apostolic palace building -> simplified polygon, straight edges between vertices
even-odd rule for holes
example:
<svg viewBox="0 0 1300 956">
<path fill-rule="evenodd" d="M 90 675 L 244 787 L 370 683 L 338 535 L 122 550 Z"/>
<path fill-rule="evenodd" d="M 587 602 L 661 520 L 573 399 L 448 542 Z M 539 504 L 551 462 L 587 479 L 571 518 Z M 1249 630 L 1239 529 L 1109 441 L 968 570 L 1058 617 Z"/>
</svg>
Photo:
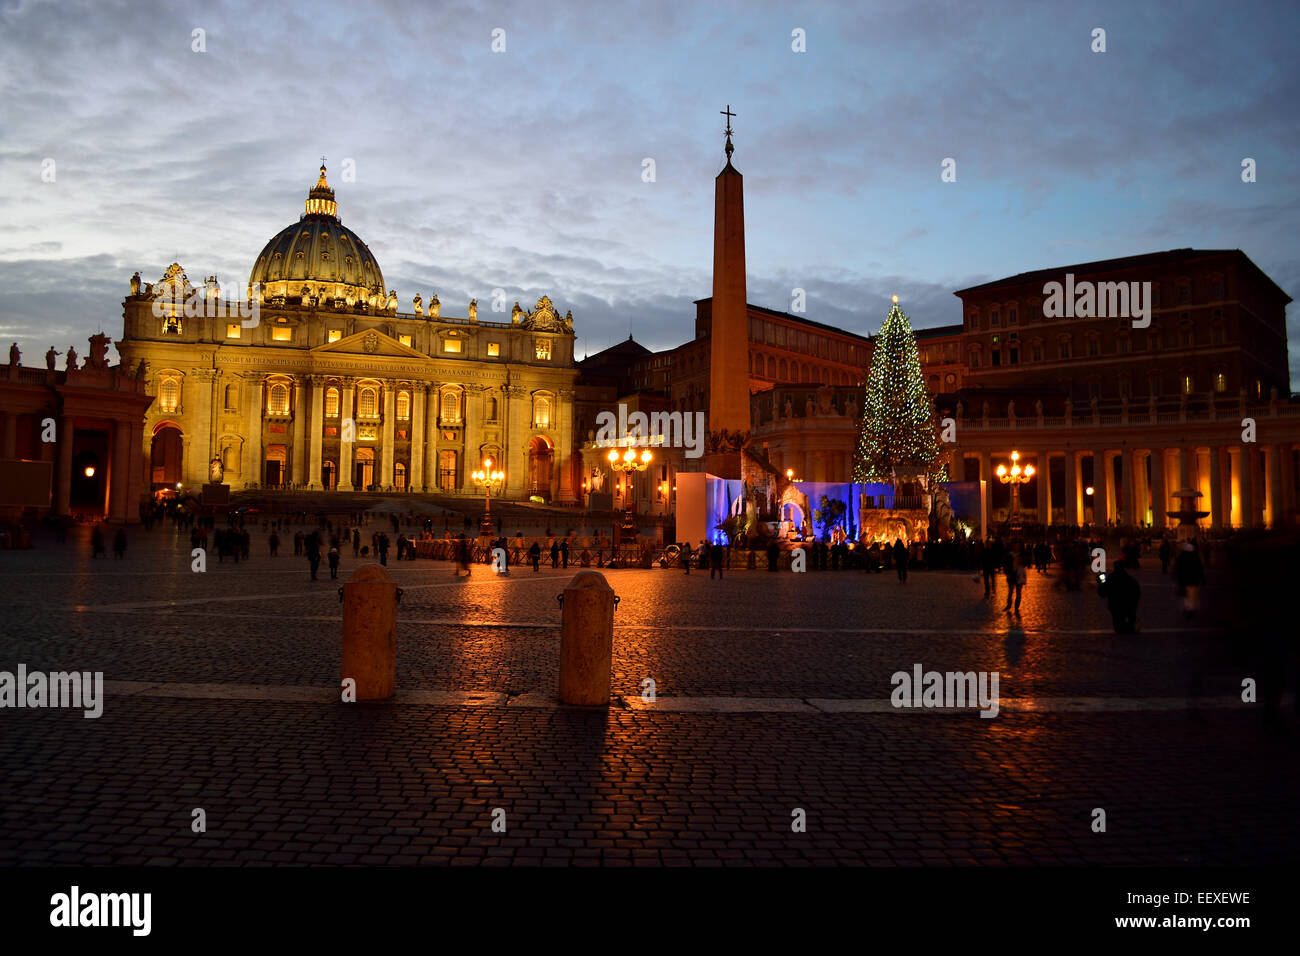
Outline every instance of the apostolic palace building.
<svg viewBox="0 0 1300 956">
<path fill-rule="evenodd" d="M 381 267 L 363 240 L 341 223 L 323 164 L 302 216 L 270 239 L 251 265 L 247 301 L 228 303 L 212 277 L 197 290 L 174 263 L 159 282 L 142 286 L 137 272 L 124 305 L 124 334 L 116 344 L 124 366 L 134 370 L 143 360 L 154 401 L 143 429 L 153 490 L 180 483 L 193 489 L 217 473 L 234 489 L 274 488 L 353 491 L 476 492 L 470 475 L 486 457 L 503 466 L 507 477 L 505 496 L 561 503 L 575 500 L 570 468 L 574 379 L 572 315 L 561 315 L 546 296 L 527 312 L 516 303 L 509 323 L 480 320 L 474 300 L 463 317 L 445 314 L 435 293 L 426 306 L 417 294 L 411 312 L 399 312 L 396 294 L 385 289 Z M 249 318 L 254 295 L 260 316 Z"/>
</svg>

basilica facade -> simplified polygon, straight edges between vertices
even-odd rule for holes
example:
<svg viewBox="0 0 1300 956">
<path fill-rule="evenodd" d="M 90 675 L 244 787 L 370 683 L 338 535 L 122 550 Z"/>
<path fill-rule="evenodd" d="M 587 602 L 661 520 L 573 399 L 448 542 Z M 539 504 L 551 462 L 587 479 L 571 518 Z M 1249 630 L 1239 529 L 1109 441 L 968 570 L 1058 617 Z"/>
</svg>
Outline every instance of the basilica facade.
<svg viewBox="0 0 1300 956">
<path fill-rule="evenodd" d="M 323 165 L 300 218 L 269 241 L 254 262 L 245 295 L 229 300 L 212 276 L 196 287 L 174 262 L 158 282 L 144 284 L 136 273 L 124 304 L 124 337 L 115 343 L 123 364 L 144 380 L 153 399 L 143 430 L 144 485 L 155 494 L 219 479 L 235 490 L 270 488 L 318 491 L 480 493 L 471 476 L 487 458 L 506 473 L 503 495 L 562 503 L 575 501 L 573 452 L 574 338 L 571 313 L 562 315 L 545 295 L 529 311 L 516 304 L 508 322 L 480 320 L 475 300 L 462 317 L 445 314 L 435 293 L 427 304 L 415 295 L 410 312 L 399 312 L 395 291 L 386 291 L 380 266 L 364 242 L 341 223 Z"/>
</svg>

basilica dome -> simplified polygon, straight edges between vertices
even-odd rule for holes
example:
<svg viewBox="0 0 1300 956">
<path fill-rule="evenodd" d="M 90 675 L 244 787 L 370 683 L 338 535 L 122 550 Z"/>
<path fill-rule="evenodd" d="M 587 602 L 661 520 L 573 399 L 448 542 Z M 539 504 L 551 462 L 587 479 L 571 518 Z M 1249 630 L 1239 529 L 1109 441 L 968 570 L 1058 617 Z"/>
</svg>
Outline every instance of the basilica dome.
<svg viewBox="0 0 1300 956">
<path fill-rule="evenodd" d="M 383 277 L 378 263 L 364 242 L 338 219 L 334 191 L 327 183 L 325 166 L 321 165 L 317 183 L 310 191 L 301 220 L 284 229 L 269 241 L 258 256 L 249 279 L 250 285 L 259 282 L 263 299 L 300 299 L 305 285 L 309 296 L 322 302 L 341 298 L 349 306 L 382 302 L 385 296 Z"/>
</svg>

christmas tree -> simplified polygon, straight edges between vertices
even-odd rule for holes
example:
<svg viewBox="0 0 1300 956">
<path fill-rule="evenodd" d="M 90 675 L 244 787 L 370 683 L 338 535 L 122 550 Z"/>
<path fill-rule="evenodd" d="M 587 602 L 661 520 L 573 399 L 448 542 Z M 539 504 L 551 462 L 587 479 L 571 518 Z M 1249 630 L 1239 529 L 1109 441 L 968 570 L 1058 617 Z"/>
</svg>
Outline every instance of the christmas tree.
<svg viewBox="0 0 1300 956">
<path fill-rule="evenodd" d="M 866 386 L 862 430 L 855 461 L 854 481 L 893 481 L 896 469 L 905 469 L 912 473 L 939 479 L 939 449 L 928 396 L 925 387 L 915 337 L 907 317 L 899 308 L 896 297 L 876 339 Z"/>
</svg>

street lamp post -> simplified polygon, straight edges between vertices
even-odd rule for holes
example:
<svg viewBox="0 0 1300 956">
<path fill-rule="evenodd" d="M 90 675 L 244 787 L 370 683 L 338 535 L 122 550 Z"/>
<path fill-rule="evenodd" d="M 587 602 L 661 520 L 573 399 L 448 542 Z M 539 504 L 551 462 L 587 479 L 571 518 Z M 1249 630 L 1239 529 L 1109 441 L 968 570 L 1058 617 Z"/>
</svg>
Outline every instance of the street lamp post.
<svg viewBox="0 0 1300 956">
<path fill-rule="evenodd" d="M 634 448 L 627 448 L 620 457 L 618 449 L 611 449 L 607 456 L 611 469 L 624 474 L 629 492 L 632 486 L 631 477 L 634 473 L 644 472 L 653 460 L 653 453 L 647 448 L 638 455 Z M 628 537 L 629 530 L 635 527 L 631 517 L 631 509 L 626 507 L 627 494 L 625 493 L 624 521 L 621 531 L 622 538 Z M 620 542 L 620 530 L 615 529 L 615 548 Z"/>
<path fill-rule="evenodd" d="M 999 480 L 1004 484 L 1009 484 L 1011 489 L 1011 513 L 1010 526 L 1013 533 L 1019 531 L 1020 527 L 1019 494 L 1020 485 L 1027 483 L 1035 473 L 1034 465 L 1026 465 L 1022 468 L 1019 463 L 1019 452 L 1014 450 L 1011 454 L 1012 465 L 1010 469 L 1000 464 L 996 470 Z"/>
<path fill-rule="evenodd" d="M 505 473 L 501 470 L 492 470 L 492 459 L 488 458 L 484 460 L 482 469 L 474 471 L 471 475 L 472 480 L 485 491 L 485 512 L 481 522 L 481 533 L 490 536 L 493 530 L 490 515 L 490 499 L 493 488 L 499 488 L 504 481 Z"/>
</svg>

